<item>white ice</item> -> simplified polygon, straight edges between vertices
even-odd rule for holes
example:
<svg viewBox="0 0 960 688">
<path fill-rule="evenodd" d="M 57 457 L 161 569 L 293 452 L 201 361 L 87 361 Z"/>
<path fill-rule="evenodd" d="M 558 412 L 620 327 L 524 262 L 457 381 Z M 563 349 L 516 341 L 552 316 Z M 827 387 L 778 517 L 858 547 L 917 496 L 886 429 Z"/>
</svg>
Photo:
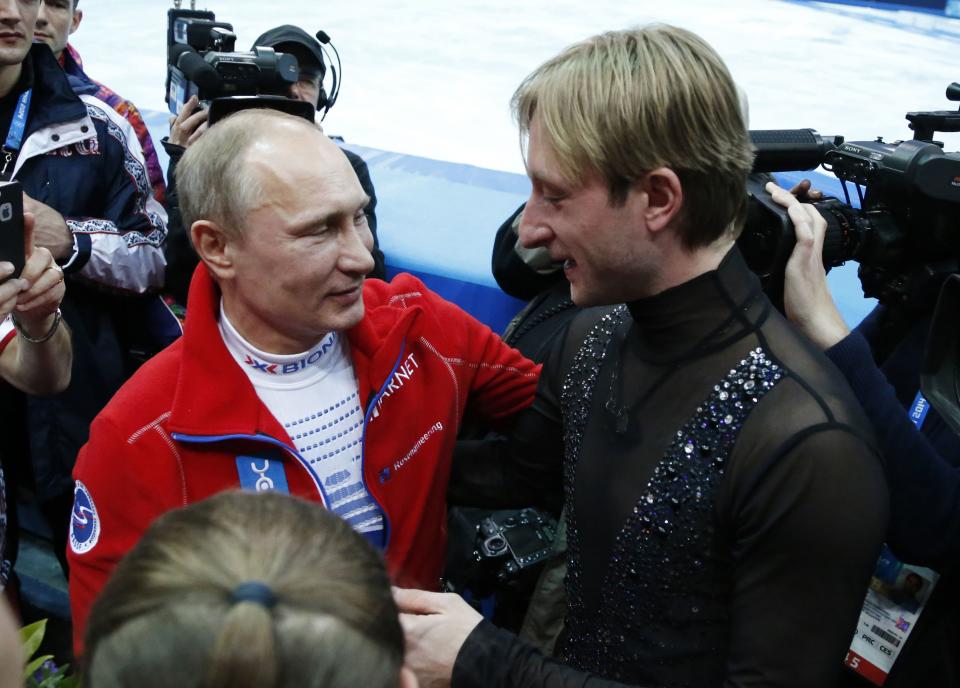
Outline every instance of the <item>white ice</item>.
<svg viewBox="0 0 960 688">
<path fill-rule="evenodd" d="M 224 0 L 197 7 L 214 10 L 219 20 L 234 23 L 239 48 L 246 49 L 262 31 L 282 23 L 294 23 L 312 32 L 322 28 L 332 37 L 343 58 L 343 88 L 340 100 L 327 118 L 326 130 L 362 145 L 520 173 L 523 166 L 508 105 L 512 92 L 527 73 L 568 44 L 597 32 L 651 22 L 673 23 L 698 32 L 716 47 L 750 97 L 752 128 L 810 127 L 856 140 L 910 138 L 904 115 L 906 111 L 949 108 L 943 92 L 949 83 L 960 80 L 960 20 L 913 12 L 893 12 L 817 2 L 682 0 L 667 2 L 608 0 L 502 0 L 422 1 L 356 0 L 351 2 Z M 73 39 L 90 73 L 145 109 L 164 110 L 166 10 L 173 5 L 162 0 L 85 0 L 85 21 Z M 960 136 L 943 136 L 951 150 L 960 149 Z"/>
</svg>

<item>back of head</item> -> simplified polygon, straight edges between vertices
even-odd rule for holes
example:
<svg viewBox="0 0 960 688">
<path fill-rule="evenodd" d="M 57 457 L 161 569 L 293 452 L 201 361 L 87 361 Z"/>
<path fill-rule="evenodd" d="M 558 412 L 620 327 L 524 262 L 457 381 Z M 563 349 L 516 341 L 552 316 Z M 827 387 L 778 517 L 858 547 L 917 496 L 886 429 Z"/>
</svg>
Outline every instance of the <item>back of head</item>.
<svg viewBox="0 0 960 688">
<path fill-rule="evenodd" d="M 119 566 L 92 608 L 87 629 L 84 685 L 90 688 L 140 687 L 157 688 L 297 687 L 303 686 L 384 688 L 398 685 L 405 643 L 385 570 L 379 555 L 344 522 L 317 505 L 279 494 L 229 492 L 169 513 L 157 520 Z"/>
<path fill-rule="evenodd" d="M 319 128 L 308 120 L 271 109 L 249 109 L 232 114 L 216 124 L 186 150 L 177 166 L 176 173 L 180 207 L 184 225 L 188 229 L 199 219 L 214 221 L 226 230 L 236 233 L 241 231 L 245 213 L 263 201 L 262 180 L 247 162 L 250 157 L 280 137 L 288 135 L 301 142 L 308 136 L 316 136 L 318 141 L 327 142 Z M 283 160 L 275 160 L 274 164 L 283 165 Z M 270 158 L 267 153 L 258 158 Z"/>
<path fill-rule="evenodd" d="M 579 182 L 589 173 L 598 172 L 608 184 L 611 202 L 622 203 L 632 185 L 657 167 L 667 166 L 679 175 L 685 195 L 679 228 L 683 242 L 689 249 L 710 244 L 731 229 L 738 229 L 746 209 L 746 179 L 752 166 L 752 151 L 734 82 L 720 57 L 707 43 L 691 32 L 664 24 L 601 34 L 570 47 L 528 76 L 514 94 L 512 105 L 523 137 L 527 136 L 534 118 L 539 122 L 565 179 Z"/>
</svg>

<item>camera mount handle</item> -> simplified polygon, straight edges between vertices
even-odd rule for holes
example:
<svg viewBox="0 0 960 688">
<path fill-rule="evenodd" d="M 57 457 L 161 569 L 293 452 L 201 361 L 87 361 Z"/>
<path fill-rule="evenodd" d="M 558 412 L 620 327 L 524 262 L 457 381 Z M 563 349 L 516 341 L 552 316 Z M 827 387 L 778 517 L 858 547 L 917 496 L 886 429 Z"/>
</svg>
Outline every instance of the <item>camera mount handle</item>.
<svg viewBox="0 0 960 688">
<path fill-rule="evenodd" d="M 910 123 L 910 127 L 914 132 L 913 140 L 932 141 L 933 135 L 937 132 L 943 133 L 960 132 L 960 110 L 956 111 L 936 111 L 907 113 L 906 118 Z M 955 102 L 960 100 L 960 83 L 954 82 L 947 87 L 946 92 L 947 99 Z"/>
</svg>

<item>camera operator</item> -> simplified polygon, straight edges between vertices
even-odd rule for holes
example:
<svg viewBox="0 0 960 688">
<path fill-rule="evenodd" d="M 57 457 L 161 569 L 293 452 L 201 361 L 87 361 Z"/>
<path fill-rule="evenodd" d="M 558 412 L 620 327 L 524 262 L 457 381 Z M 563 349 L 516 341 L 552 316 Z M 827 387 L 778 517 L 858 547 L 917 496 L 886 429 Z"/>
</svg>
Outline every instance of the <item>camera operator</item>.
<svg viewBox="0 0 960 688">
<path fill-rule="evenodd" d="M 878 325 L 888 313 L 881 305 L 851 333 L 831 298 L 822 259 L 826 222 L 812 205 L 800 202 L 795 196 L 771 184 L 767 187 L 775 200 L 788 209 L 798 240 L 786 268 L 784 301 L 787 317 L 836 363 L 866 411 L 883 450 L 883 465 L 891 491 L 891 518 L 886 541 L 895 555 L 904 561 L 936 569 L 942 575 L 916 627 L 893 666 L 886 687 L 960 684 L 960 645 L 955 615 L 960 601 L 960 588 L 957 584 L 957 565 L 960 560 L 960 440 L 933 409 L 915 420 L 907 410 L 919 405 L 929 406 L 919 393 L 921 362 L 930 319 L 921 317 L 900 342 L 879 342 Z M 896 345 L 884 359 L 875 361 L 872 347 Z"/>
<path fill-rule="evenodd" d="M 170 233 L 166 249 L 168 263 L 166 289 L 179 303 L 185 304 L 190 280 L 198 259 L 190 244 L 181 222 L 175 185 L 176 166 L 185 149 L 203 135 L 207 127 L 207 112 L 199 108 L 197 100 L 192 98 L 178 116 L 172 119 L 170 136 L 162 142 L 170 158 L 167 177 L 169 184 Z M 287 97 L 309 103 L 318 109 L 318 113 L 332 105 L 323 87 L 326 68 L 320 43 L 299 27 L 283 25 L 266 32 L 254 41 L 254 46 L 272 47 L 279 52 L 292 54 L 297 58 L 300 69 L 300 80 L 290 86 Z M 341 147 L 371 202 L 364 209 L 374 242 L 373 251 L 374 267 L 368 276 L 379 279 L 386 279 L 384 256 L 380 249 L 377 235 L 376 194 L 367 166 L 361 156 Z"/>
</svg>

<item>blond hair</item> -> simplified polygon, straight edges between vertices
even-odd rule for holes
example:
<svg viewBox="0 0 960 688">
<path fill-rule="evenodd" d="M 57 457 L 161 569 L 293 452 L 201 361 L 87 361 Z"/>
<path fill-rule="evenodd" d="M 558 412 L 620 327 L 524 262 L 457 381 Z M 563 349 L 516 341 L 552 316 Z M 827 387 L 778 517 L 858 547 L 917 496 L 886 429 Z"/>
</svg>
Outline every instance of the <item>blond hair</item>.
<svg viewBox="0 0 960 688">
<path fill-rule="evenodd" d="M 536 118 L 564 178 L 578 183 L 593 171 L 599 173 L 607 184 L 612 205 L 623 204 L 632 185 L 657 167 L 670 167 L 682 181 L 684 200 L 678 230 L 688 249 L 710 244 L 728 229 L 739 229 L 746 206 L 746 178 L 752 166 L 752 151 L 734 82 L 720 57 L 704 40 L 687 30 L 665 25 L 650 26 L 601 34 L 570 47 L 529 75 L 515 92 L 511 103 L 524 143 Z"/>
<path fill-rule="evenodd" d="M 248 163 L 248 152 L 269 133 L 280 127 L 291 127 L 308 135 L 323 136 L 318 127 L 305 119 L 272 109 L 250 109 L 238 112 L 217 123 L 187 149 L 176 167 L 175 175 L 183 226 L 189 231 L 195 221 L 204 220 L 215 222 L 227 232 L 236 235 L 242 231 L 246 213 L 264 201 L 262 181 Z"/>
<path fill-rule="evenodd" d="M 384 688 L 397 686 L 403 659 L 404 640 L 382 559 L 365 540 L 340 519 L 315 504 L 276 493 L 227 492 L 160 517 L 122 561 L 92 607 L 86 632 L 84 685 L 90 688 L 220 688 L 343 687 Z M 272 594 L 271 605 L 232 597 L 240 585 L 251 580 L 267 585 Z"/>
</svg>

